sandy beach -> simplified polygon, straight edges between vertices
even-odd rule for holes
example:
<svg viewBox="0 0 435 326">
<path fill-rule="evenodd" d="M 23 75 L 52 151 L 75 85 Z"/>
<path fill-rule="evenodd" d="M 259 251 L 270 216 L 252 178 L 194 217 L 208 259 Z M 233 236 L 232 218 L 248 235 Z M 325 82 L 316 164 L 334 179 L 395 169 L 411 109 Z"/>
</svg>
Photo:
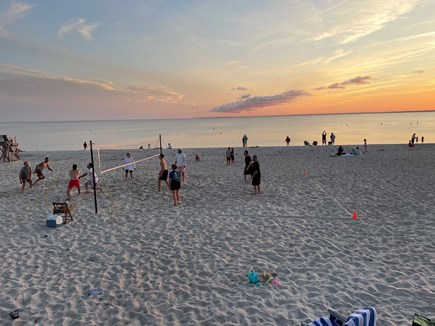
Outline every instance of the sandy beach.
<svg viewBox="0 0 435 326">
<path fill-rule="evenodd" d="M 347 315 L 360 308 L 374 306 L 378 314 L 378 325 L 410 325 L 414 312 L 435 319 L 435 213 L 434 209 L 435 159 L 435 144 L 420 144 L 411 149 L 404 145 L 372 145 L 365 156 L 345 157 L 330 157 L 338 146 L 248 148 L 249 152 L 258 156 L 262 174 L 262 195 L 255 196 L 251 185 L 243 180 L 243 148 L 236 148 L 236 166 L 225 165 L 225 148 L 201 149 L 185 149 L 187 160 L 186 180 L 181 189 L 181 205 L 174 208 L 169 191 L 157 192 L 158 158 L 138 163 L 132 180 L 125 180 L 121 168 L 99 177 L 102 192 L 98 192 L 98 214 L 95 213 L 93 194 L 73 191 L 71 201 L 76 207 L 72 214 L 75 221 L 56 228 L 48 228 L 45 221 L 52 210 L 52 201 L 65 201 L 70 167 L 76 163 L 83 174 L 90 159 L 90 151 L 24 152 L 19 162 L 0 162 L 2 181 L 0 204 L 2 220 L 0 224 L 0 277 L 1 325 L 10 325 L 10 311 L 20 310 L 14 325 L 302 325 L 326 314 L 329 307 Z M 46 179 L 21 193 L 18 174 L 25 160 L 34 168 L 46 155 L 54 172 L 44 170 Z M 267 271 L 276 274 L 280 284 L 251 285 L 246 275 L 251 268 L 260 273 Z M 126 150 L 102 150 L 100 154 L 102 170 L 120 165 Z M 158 150 L 130 150 L 135 160 L 159 153 Z M 175 150 L 163 150 L 169 164 L 173 163 Z M 202 158 L 198 163 L 193 159 L 196 153 Z M 344 146 L 347 152 L 354 147 Z"/>
</svg>

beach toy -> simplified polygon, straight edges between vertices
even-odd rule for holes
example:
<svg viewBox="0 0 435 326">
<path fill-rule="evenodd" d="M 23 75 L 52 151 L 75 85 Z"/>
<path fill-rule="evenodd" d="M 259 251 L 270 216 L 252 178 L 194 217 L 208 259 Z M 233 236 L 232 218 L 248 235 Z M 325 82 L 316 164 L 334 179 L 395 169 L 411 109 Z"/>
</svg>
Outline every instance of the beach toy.
<svg viewBox="0 0 435 326">
<path fill-rule="evenodd" d="M 279 286 L 281 286 L 281 284 L 279 280 L 278 279 L 274 279 L 270 282 L 273 284 Z"/>
<path fill-rule="evenodd" d="M 251 284 L 257 284 L 259 282 L 258 273 L 257 273 L 253 270 L 251 270 L 247 275 L 249 280 Z"/>
<path fill-rule="evenodd" d="M 357 219 L 357 212 L 355 211 L 354 210 L 352 218 L 355 220 Z"/>
</svg>

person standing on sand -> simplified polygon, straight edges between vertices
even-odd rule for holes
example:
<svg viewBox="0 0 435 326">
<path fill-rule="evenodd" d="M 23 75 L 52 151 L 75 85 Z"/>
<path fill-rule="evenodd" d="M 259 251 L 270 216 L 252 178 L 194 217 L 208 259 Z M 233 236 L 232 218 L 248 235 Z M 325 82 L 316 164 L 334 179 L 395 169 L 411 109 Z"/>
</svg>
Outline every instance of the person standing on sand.
<svg viewBox="0 0 435 326">
<path fill-rule="evenodd" d="M 247 150 L 244 151 L 245 161 L 244 176 L 244 180 L 246 184 L 247 181 L 247 176 L 251 174 L 250 172 L 250 168 L 251 158 Z"/>
<path fill-rule="evenodd" d="M 180 205 L 180 196 L 179 192 L 181 185 L 179 172 L 177 170 L 177 166 L 176 164 L 172 164 L 172 170 L 169 175 L 170 188 L 172 192 L 173 198 L 174 206 Z"/>
<path fill-rule="evenodd" d="M 250 164 L 250 169 L 252 176 L 251 175 L 252 180 L 252 184 L 254 189 L 254 194 L 258 196 L 261 192 L 260 186 L 261 182 L 261 176 L 260 167 L 259 163 L 257 159 L 257 155 L 252 155 L 252 160 Z"/>
<path fill-rule="evenodd" d="M 322 136 L 322 145 L 326 145 L 326 138 L 327 134 L 326 131 L 323 131 Z"/>
<path fill-rule="evenodd" d="M 288 146 L 290 145 L 288 144 L 292 141 L 291 140 L 289 136 L 288 135 L 285 139 L 285 141 L 287 145 Z"/>
<path fill-rule="evenodd" d="M 85 183 L 85 189 L 87 194 L 89 192 L 88 188 L 90 185 L 92 190 L 93 189 L 94 181 L 95 178 L 95 189 L 99 189 L 97 187 L 98 179 L 97 174 L 93 171 L 93 167 L 92 163 L 88 163 L 87 168 L 88 170 L 80 176 L 79 177 L 80 180 L 83 177 L 88 176 L 88 180 Z M 93 175 L 94 173 L 94 177 Z"/>
<path fill-rule="evenodd" d="M 227 165 L 230 165 L 231 159 L 231 149 L 229 146 L 226 152 L 226 161 Z"/>
<path fill-rule="evenodd" d="M 231 148 L 230 153 L 230 163 L 231 165 L 235 165 L 235 153 L 234 148 Z"/>
<path fill-rule="evenodd" d="M 248 137 L 247 138 L 246 133 L 242 138 L 242 143 L 243 147 L 247 147 Z"/>
<path fill-rule="evenodd" d="M 87 145 L 88 147 L 86 140 L 83 144 L 84 152 L 87 148 Z"/>
<path fill-rule="evenodd" d="M 367 140 L 365 138 L 364 141 L 364 153 L 367 153 L 368 148 L 367 144 Z"/>
<path fill-rule="evenodd" d="M 130 179 L 133 179 L 133 175 L 132 174 L 135 169 L 135 165 L 134 160 L 130 153 L 126 153 L 126 157 L 123 159 L 124 163 L 125 164 L 129 164 L 124 167 L 125 173 L 125 180 L 129 179 L 128 178 L 128 175 L 130 175 Z"/>
<path fill-rule="evenodd" d="M 74 187 L 77 188 L 78 192 L 79 195 L 80 193 L 80 179 L 79 181 L 80 176 L 80 172 L 77 168 L 77 165 L 73 163 L 72 170 L 69 171 L 70 179 L 67 190 L 67 195 L 69 199 L 71 196 L 71 191 Z"/>
<path fill-rule="evenodd" d="M 334 134 L 335 133 L 331 133 L 330 137 L 330 141 L 333 146 L 335 143 L 335 138 L 336 138 Z"/>
<path fill-rule="evenodd" d="M 176 155 L 175 153 L 176 158 L 176 162 L 177 168 L 181 178 L 180 177 L 181 182 L 183 182 L 184 184 L 185 178 L 186 159 L 186 154 L 181 151 L 183 150 L 179 149 L 178 148 Z"/>
<path fill-rule="evenodd" d="M 25 160 L 24 165 L 21 169 L 19 175 L 19 180 L 22 187 L 21 188 L 21 192 L 23 192 L 24 191 L 26 182 L 28 182 L 30 186 L 31 189 L 32 187 L 32 171 L 30 166 L 28 162 L 26 161 Z"/>
<path fill-rule="evenodd" d="M 49 158 L 47 157 L 45 157 L 44 161 L 38 164 L 35 168 L 34 173 L 36 173 L 36 174 L 38 178 L 34 183 L 33 186 L 35 186 L 36 185 L 38 181 L 45 179 L 45 175 L 43 174 L 43 170 L 46 168 L 51 171 L 53 171 L 53 170 L 49 165 Z"/>
<path fill-rule="evenodd" d="M 160 164 L 161 168 L 159 173 L 158 182 L 158 192 L 162 191 L 161 190 L 161 182 L 164 181 L 168 187 L 169 189 L 170 187 L 168 180 L 168 172 L 167 163 L 165 159 L 164 158 L 164 154 L 160 154 L 159 158 L 160 160 Z"/>
</svg>

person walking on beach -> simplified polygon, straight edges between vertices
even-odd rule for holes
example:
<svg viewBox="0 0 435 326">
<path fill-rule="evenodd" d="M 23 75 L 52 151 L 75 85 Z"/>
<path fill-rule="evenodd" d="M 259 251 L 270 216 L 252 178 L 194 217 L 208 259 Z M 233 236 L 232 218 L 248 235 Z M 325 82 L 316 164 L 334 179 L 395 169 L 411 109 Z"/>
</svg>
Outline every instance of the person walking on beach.
<svg viewBox="0 0 435 326">
<path fill-rule="evenodd" d="M 37 177 L 37 179 L 33 184 L 34 187 L 36 185 L 38 181 L 45 179 L 45 175 L 43 174 L 43 170 L 46 168 L 51 171 L 53 171 L 53 170 L 49 165 L 49 158 L 47 157 L 45 157 L 44 161 L 38 164 L 35 168 L 34 173 L 36 173 Z"/>
<path fill-rule="evenodd" d="M 285 141 L 287 145 L 288 147 L 291 141 L 290 137 L 288 135 L 285 139 Z"/>
<path fill-rule="evenodd" d="M 248 138 L 246 134 L 242 137 L 242 143 L 243 147 L 247 147 Z"/>
<path fill-rule="evenodd" d="M 125 180 L 129 179 L 128 178 L 128 175 L 130 175 L 130 179 L 133 179 L 133 172 L 135 169 L 135 165 L 134 160 L 130 153 L 126 153 L 126 157 L 124 157 L 123 162 L 124 160 L 124 164 L 128 164 L 124 167 L 125 173 Z"/>
<path fill-rule="evenodd" d="M 180 177 L 181 182 L 183 182 L 184 184 L 185 178 L 186 159 L 186 154 L 182 152 L 182 149 L 178 149 L 177 153 L 175 154 L 176 158 L 176 165 L 181 178 Z"/>
<path fill-rule="evenodd" d="M 21 188 L 21 192 L 24 192 L 25 186 L 27 181 L 29 184 L 30 188 L 32 188 L 32 170 L 28 162 L 26 161 L 25 160 L 24 165 L 21 169 L 19 175 L 19 180 L 22 187 Z"/>
<path fill-rule="evenodd" d="M 251 175 L 252 180 L 252 184 L 254 189 L 254 193 L 255 195 L 259 195 L 261 193 L 260 189 L 261 179 L 260 165 L 257 159 L 257 155 L 252 155 L 252 160 L 250 164 L 250 169 L 252 176 Z"/>
<path fill-rule="evenodd" d="M 164 158 L 164 154 L 160 154 L 159 158 L 160 160 L 160 164 L 161 168 L 159 173 L 158 182 L 158 192 L 162 191 L 161 190 L 161 182 L 164 181 L 168 187 L 169 188 L 168 176 L 168 172 L 167 163 L 165 159 Z"/>
<path fill-rule="evenodd" d="M 73 163 L 72 170 L 69 171 L 70 179 L 67 190 L 67 195 L 69 199 L 71 196 L 71 191 L 74 187 L 77 188 L 78 192 L 79 195 L 80 193 L 80 179 L 79 181 L 80 176 L 80 172 L 77 168 L 77 165 Z"/>
<path fill-rule="evenodd" d="M 416 137 L 416 133 L 413 133 L 413 134 L 411 138 L 412 145 L 414 145 Z"/>
<path fill-rule="evenodd" d="M 234 148 L 231 148 L 230 151 L 230 165 L 235 165 L 235 153 Z"/>
<path fill-rule="evenodd" d="M 424 136 L 421 136 L 421 143 L 424 143 Z"/>
<path fill-rule="evenodd" d="M 250 168 L 251 158 L 247 150 L 244 151 L 245 161 L 244 176 L 244 180 L 246 184 L 247 181 L 247 176 L 251 174 L 250 172 Z"/>
<path fill-rule="evenodd" d="M 88 169 L 86 172 L 79 176 L 79 180 L 80 179 L 83 177 L 88 176 L 88 180 L 85 183 L 85 192 L 87 193 L 89 192 L 88 188 L 90 185 L 92 190 L 93 189 L 94 181 L 95 178 L 95 189 L 97 189 L 98 178 L 97 174 L 93 171 L 93 165 L 92 163 L 88 163 L 87 168 Z"/>
<path fill-rule="evenodd" d="M 171 165 L 172 170 L 169 175 L 170 188 L 172 193 L 174 206 L 180 205 L 180 196 L 179 191 L 181 187 L 180 175 L 178 171 L 177 170 L 177 165 L 172 163 L 172 167 Z"/>
<path fill-rule="evenodd" d="M 367 144 L 367 140 L 365 138 L 364 141 L 364 153 L 367 153 L 368 148 Z"/>
<path fill-rule="evenodd" d="M 88 147 L 86 140 L 83 144 L 84 152 L 87 148 L 87 145 Z"/>
<path fill-rule="evenodd" d="M 327 137 L 326 131 L 323 131 L 322 136 L 322 145 L 326 145 L 326 135 Z"/>
</svg>

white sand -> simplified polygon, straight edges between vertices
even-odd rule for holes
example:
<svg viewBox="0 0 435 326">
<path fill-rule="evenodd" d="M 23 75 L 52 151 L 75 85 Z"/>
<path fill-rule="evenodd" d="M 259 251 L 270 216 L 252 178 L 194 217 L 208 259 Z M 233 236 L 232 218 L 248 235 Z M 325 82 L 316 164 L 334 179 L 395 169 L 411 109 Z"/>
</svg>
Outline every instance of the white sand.
<svg viewBox="0 0 435 326">
<path fill-rule="evenodd" d="M 174 207 L 168 191 L 157 193 L 158 159 L 138 164 L 134 180 L 125 181 L 121 170 L 108 173 L 101 184 L 106 191 L 98 194 L 98 215 L 94 211 L 93 194 L 73 195 L 72 202 L 77 205 L 73 222 L 55 229 L 46 228 L 46 218 L 51 213 L 53 201 L 65 200 L 69 168 L 76 162 L 83 173 L 90 158 L 89 152 L 23 152 L 21 162 L 0 163 L 2 183 L 0 199 L 1 220 L 0 229 L 0 300 L 1 324 L 9 324 L 11 310 L 20 309 L 20 316 L 13 325 L 237 325 L 300 325 L 327 313 L 329 307 L 346 314 L 367 306 L 376 307 L 378 314 L 378 325 L 409 325 L 415 312 L 435 318 L 435 236 L 434 183 L 435 144 L 424 144 L 410 150 L 405 146 L 370 146 L 368 154 L 362 157 L 331 158 L 333 147 L 249 148 L 250 153 L 258 155 L 262 173 L 262 195 L 254 197 L 252 186 L 243 182 L 243 157 L 241 148 L 236 148 L 237 167 L 224 165 L 225 149 L 185 149 L 188 156 L 187 179 L 181 190 L 181 207 Z M 17 175 L 25 159 L 34 166 L 49 155 L 54 172 L 45 171 L 47 179 L 21 194 Z M 267 285 L 259 287 L 249 284 L 246 274 L 252 265 L 258 272 L 267 271 L 276 272 L 283 286 Z M 121 164 L 125 150 L 101 152 L 104 168 Z M 99 288 L 104 292 L 100 296 L 89 296 L 88 291 Z M 137 161 L 148 151 L 131 150 Z M 201 155 L 201 162 L 194 162 L 194 154 Z M 169 162 L 173 160 L 172 154 L 164 150 Z M 355 210 L 359 219 L 351 218 Z"/>
</svg>

